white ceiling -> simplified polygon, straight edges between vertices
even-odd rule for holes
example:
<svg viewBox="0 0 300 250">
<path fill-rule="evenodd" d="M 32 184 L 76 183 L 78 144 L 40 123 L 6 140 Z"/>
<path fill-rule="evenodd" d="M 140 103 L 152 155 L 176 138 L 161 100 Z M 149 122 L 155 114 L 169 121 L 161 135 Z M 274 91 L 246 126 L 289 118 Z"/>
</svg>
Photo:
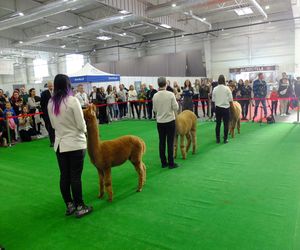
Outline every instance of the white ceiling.
<svg viewBox="0 0 300 250">
<path fill-rule="evenodd" d="M 172 36 L 185 33 L 208 31 L 210 26 L 183 13 L 192 11 L 196 17 L 204 19 L 212 25 L 212 30 L 261 21 L 265 21 L 262 15 L 253 4 L 252 0 L 190 0 L 182 1 L 154 0 L 57 0 L 0 0 L 0 48 L 2 52 L 0 56 L 6 56 L 14 50 L 18 56 L 31 51 L 44 51 L 56 53 L 67 53 L 87 51 L 108 46 L 136 43 L 140 46 L 147 46 L 147 41 L 152 39 Z M 256 0 L 268 16 L 268 21 L 284 18 L 293 18 L 290 0 Z M 233 10 L 244 7 L 250 7 L 254 13 L 246 16 L 238 16 Z M 51 13 L 51 9 L 56 3 L 60 4 L 58 10 L 62 12 L 57 14 Z M 112 37 L 110 41 L 101 41 L 96 38 L 102 35 Z M 123 14 L 118 12 L 123 9 L 133 13 L 122 19 Z M 57 27 L 65 25 L 71 28 L 61 31 L 57 30 Z M 162 23 L 170 25 L 170 29 L 160 27 Z M 64 10 L 64 3 L 74 7 Z M 21 11 L 25 16 L 18 16 Z M 14 27 L 7 28 L 14 23 Z M 176 2 L 176 7 L 171 6 Z M 270 9 L 264 9 L 268 5 Z"/>
</svg>

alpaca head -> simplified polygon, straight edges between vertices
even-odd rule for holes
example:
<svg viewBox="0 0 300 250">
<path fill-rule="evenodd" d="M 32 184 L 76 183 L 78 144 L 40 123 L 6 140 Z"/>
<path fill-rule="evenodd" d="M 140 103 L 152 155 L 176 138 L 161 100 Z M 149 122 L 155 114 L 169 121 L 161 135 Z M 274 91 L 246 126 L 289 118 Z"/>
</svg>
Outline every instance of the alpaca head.
<svg viewBox="0 0 300 250">
<path fill-rule="evenodd" d="M 87 124 L 96 119 L 96 106 L 93 104 L 89 104 L 87 108 L 83 110 L 84 118 Z"/>
</svg>

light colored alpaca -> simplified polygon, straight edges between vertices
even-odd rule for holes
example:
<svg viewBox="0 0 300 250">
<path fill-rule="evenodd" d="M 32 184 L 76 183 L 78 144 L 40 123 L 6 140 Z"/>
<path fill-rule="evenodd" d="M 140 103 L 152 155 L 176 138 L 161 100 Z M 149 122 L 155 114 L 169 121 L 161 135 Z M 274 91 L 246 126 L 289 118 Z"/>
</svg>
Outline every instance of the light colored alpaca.
<svg viewBox="0 0 300 250">
<path fill-rule="evenodd" d="M 178 115 L 177 114 L 176 121 L 176 132 L 174 146 L 174 156 L 176 159 L 177 155 L 177 151 L 178 137 L 180 134 L 180 147 L 183 160 L 184 159 L 186 159 L 186 154 L 188 151 L 192 142 L 193 146 L 193 150 L 192 153 L 195 154 L 196 148 L 196 138 L 197 122 L 197 118 L 195 114 L 191 111 L 189 110 L 185 110 Z M 184 144 L 184 140 L 185 136 L 187 139 L 187 144 L 185 148 Z"/>
<path fill-rule="evenodd" d="M 88 152 L 92 163 L 97 168 L 99 179 L 99 198 L 103 198 L 104 194 L 104 185 L 108 196 L 108 201 L 112 202 L 113 196 L 111 174 L 111 168 L 122 164 L 128 160 L 133 164 L 138 174 L 138 187 L 137 192 L 140 192 L 146 180 L 146 167 L 142 160 L 143 154 L 145 153 L 146 147 L 144 141 L 140 138 L 136 136 L 126 135 L 113 140 L 104 141 L 100 141 L 96 116 L 96 106 L 91 105 L 83 111 L 85 120 L 87 125 L 88 143 Z"/>
<path fill-rule="evenodd" d="M 239 103 L 235 101 L 233 102 L 233 106 L 230 107 L 230 115 L 229 128 L 229 132 L 231 135 L 233 139 L 234 137 L 234 132 L 236 126 L 239 134 L 240 134 L 240 128 L 241 114 L 242 112 L 240 103 Z"/>
</svg>

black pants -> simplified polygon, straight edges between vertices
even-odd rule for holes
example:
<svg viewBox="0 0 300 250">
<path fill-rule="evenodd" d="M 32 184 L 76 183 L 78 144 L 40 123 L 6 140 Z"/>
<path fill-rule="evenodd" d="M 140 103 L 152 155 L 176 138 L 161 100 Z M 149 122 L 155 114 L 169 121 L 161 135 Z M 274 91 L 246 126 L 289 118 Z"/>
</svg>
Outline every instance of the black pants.
<svg viewBox="0 0 300 250">
<path fill-rule="evenodd" d="M 152 99 L 149 103 L 148 101 L 147 109 L 148 107 L 148 119 L 152 119 L 153 106 Z"/>
<path fill-rule="evenodd" d="M 59 147 L 56 153 L 59 166 L 60 170 L 60 187 L 61 193 L 65 203 L 74 202 L 75 206 L 81 205 L 83 204 L 82 193 L 81 175 L 82 175 L 84 159 L 85 154 L 85 150 L 79 150 L 61 153 L 59 153 Z M 72 196 L 71 194 L 72 191 Z"/>
<path fill-rule="evenodd" d="M 224 132 L 224 140 L 227 140 L 228 135 L 229 119 L 230 113 L 230 109 L 228 108 L 223 108 L 216 106 L 216 139 L 219 140 L 220 140 L 220 129 L 222 120 L 223 120 Z"/>
<path fill-rule="evenodd" d="M 44 113 L 43 118 L 45 125 L 47 131 L 49 135 L 49 139 L 51 144 L 54 144 L 55 140 L 55 131 L 52 126 L 48 115 L 47 114 L 45 115 Z"/>
<path fill-rule="evenodd" d="M 125 116 L 126 116 L 126 109 L 127 103 L 123 102 L 125 103 L 122 103 L 118 104 L 119 109 L 120 113 L 120 118 L 121 118 Z"/>
<path fill-rule="evenodd" d="M 134 112 L 134 108 L 135 108 L 137 115 L 138 119 L 140 116 L 140 114 L 138 109 L 138 105 L 137 101 L 132 101 L 131 103 L 130 101 L 131 110 L 133 118 L 135 117 Z"/>
<path fill-rule="evenodd" d="M 139 113 L 141 116 L 142 106 L 143 108 L 143 113 L 144 115 L 143 117 L 145 120 L 147 116 L 146 111 L 147 113 L 146 108 L 146 103 L 144 101 L 140 101 L 139 104 Z"/>
<path fill-rule="evenodd" d="M 204 117 L 205 117 L 205 102 L 207 106 L 207 110 L 206 115 L 209 116 L 209 101 L 207 100 L 205 101 L 201 101 L 202 109 Z"/>
<path fill-rule="evenodd" d="M 278 101 L 272 101 L 272 109 L 271 110 L 273 116 L 274 114 L 277 115 L 277 111 Z"/>
<path fill-rule="evenodd" d="M 175 120 L 173 120 L 173 121 L 165 123 L 157 123 L 157 127 L 159 136 L 159 152 L 162 165 L 166 165 L 168 164 L 171 166 L 175 165 L 174 164 L 174 158 L 173 154 L 174 150 L 174 146 L 175 128 Z M 168 157 L 168 162 L 165 153 L 166 149 L 166 140 L 167 142 Z"/>
<path fill-rule="evenodd" d="M 32 140 L 32 138 L 31 137 L 36 135 L 36 133 L 34 129 L 32 128 L 28 129 L 30 130 L 20 130 L 19 133 L 20 137 L 22 141 L 23 142 L 27 142 Z"/>
<path fill-rule="evenodd" d="M 249 100 L 244 100 L 240 101 L 240 102 L 242 109 L 242 116 L 243 118 L 247 118 L 248 114 L 249 106 Z"/>
<path fill-rule="evenodd" d="M 215 104 L 213 101 L 211 104 L 211 113 L 210 118 L 214 118 L 213 117 L 216 112 L 216 109 Z"/>
<path fill-rule="evenodd" d="M 105 106 L 99 106 L 98 113 L 99 124 L 103 124 L 108 123 L 107 107 Z M 103 105 L 102 103 L 101 105 Z"/>
</svg>

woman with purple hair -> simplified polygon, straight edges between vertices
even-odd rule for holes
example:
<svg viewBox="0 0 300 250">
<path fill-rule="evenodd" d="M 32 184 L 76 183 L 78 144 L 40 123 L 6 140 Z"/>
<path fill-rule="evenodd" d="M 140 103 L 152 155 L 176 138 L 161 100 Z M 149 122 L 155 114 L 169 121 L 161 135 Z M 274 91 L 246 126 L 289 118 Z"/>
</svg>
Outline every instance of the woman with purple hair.
<svg viewBox="0 0 300 250">
<path fill-rule="evenodd" d="M 74 213 L 77 218 L 81 217 L 91 212 L 93 207 L 84 205 L 82 197 L 82 191 L 81 176 L 83 169 L 84 157 L 87 146 L 85 132 L 86 134 L 86 127 L 81 106 L 77 98 L 72 95 L 71 86 L 68 76 L 61 74 L 57 74 L 54 80 L 54 92 L 53 96 L 50 100 L 48 106 L 49 117 L 52 125 L 55 131 L 55 137 L 54 150 L 55 150 L 60 170 L 60 187 L 61 193 L 67 208 L 66 215 L 70 215 Z"/>
</svg>

